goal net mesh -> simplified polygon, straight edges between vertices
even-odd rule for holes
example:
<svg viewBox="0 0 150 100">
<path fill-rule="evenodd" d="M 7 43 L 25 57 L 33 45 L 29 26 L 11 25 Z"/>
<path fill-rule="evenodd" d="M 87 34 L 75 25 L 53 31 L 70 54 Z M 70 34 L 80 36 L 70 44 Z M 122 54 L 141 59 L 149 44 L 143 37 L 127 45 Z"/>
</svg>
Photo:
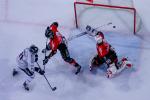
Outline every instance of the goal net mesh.
<svg viewBox="0 0 150 100">
<path fill-rule="evenodd" d="M 76 27 L 80 28 L 84 30 L 85 29 L 87 25 L 89 25 L 94 28 L 95 28 L 100 27 L 98 29 L 98 30 L 105 31 L 121 32 L 126 33 L 135 33 L 139 31 L 140 30 L 141 20 L 137 13 L 135 7 L 134 9 L 134 4 L 132 0 L 76 0 L 74 4 L 75 11 Z M 112 25 L 106 25 L 104 24 L 110 23 L 111 21 Z M 101 27 L 98 26 L 101 26 L 103 25 L 105 26 Z M 112 26 L 116 26 L 115 28 Z"/>
</svg>

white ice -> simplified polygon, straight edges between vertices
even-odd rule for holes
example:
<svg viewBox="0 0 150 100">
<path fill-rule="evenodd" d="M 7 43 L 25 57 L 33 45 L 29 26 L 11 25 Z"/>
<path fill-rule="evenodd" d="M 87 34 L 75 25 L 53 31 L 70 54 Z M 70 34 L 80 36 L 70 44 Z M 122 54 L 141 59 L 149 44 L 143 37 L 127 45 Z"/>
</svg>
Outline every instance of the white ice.
<svg viewBox="0 0 150 100">
<path fill-rule="evenodd" d="M 11 77 L 12 70 L 16 65 L 16 56 L 25 48 L 31 45 L 31 44 L 35 44 L 41 49 L 45 47 L 45 40 L 44 33 L 46 26 L 50 24 L 54 21 L 58 21 L 60 25 L 59 29 L 62 34 L 68 38 L 69 36 L 80 33 L 81 31 L 74 28 L 74 21 L 73 0 L 0 0 L 0 100 L 132 100 L 150 100 L 150 80 L 149 78 L 150 74 L 149 70 L 150 52 L 149 40 L 150 34 L 150 22 L 149 17 L 150 19 L 149 9 L 150 1 L 146 0 L 138 1 L 140 0 L 134 0 L 135 6 L 141 17 L 142 18 L 143 26 L 142 30 L 136 35 L 129 35 L 121 34 L 110 32 L 105 33 L 106 38 L 112 45 L 116 50 L 119 57 L 124 56 L 128 56 L 135 66 L 131 69 L 126 70 L 116 77 L 112 79 L 106 79 L 104 71 L 98 68 L 97 73 L 91 74 L 88 70 L 88 64 L 90 59 L 96 52 L 96 48 L 94 39 L 90 37 L 86 36 L 81 37 L 73 40 L 68 43 L 68 47 L 70 52 L 70 55 L 74 58 L 80 63 L 84 70 L 80 75 L 74 75 L 74 69 L 75 68 L 63 61 L 59 52 L 52 58 L 46 66 L 46 75 L 52 86 L 57 86 L 57 90 L 53 92 L 49 89 L 48 85 L 42 76 L 40 76 L 37 72 L 36 77 L 32 83 L 32 89 L 29 93 L 22 88 L 22 84 L 24 81 L 24 74 L 20 72 L 20 75 L 16 77 Z M 41 66 L 42 64 L 43 55 L 40 52 L 40 57 L 39 62 Z"/>
</svg>

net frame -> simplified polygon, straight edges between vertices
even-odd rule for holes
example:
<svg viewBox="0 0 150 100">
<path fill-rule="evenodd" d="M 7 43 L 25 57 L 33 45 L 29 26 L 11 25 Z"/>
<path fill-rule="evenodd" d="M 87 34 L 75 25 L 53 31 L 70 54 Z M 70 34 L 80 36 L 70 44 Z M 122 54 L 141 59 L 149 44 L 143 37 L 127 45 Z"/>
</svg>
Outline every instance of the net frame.
<svg viewBox="0 0 150 100">
<path fill-rule="evenodd" d="M 114 5 L 106 4 L 102 4 L 97 2 L 93 2 L 81 1 L 82 0 L 78 1 L 80 0 L 74 2 L 74 10 L 75 20 L 76 28 L 79 28 L 78 22 L 77 9 L 77 5 L 85 5 L 92 6 L 96 7 L 94 6 L 100 7 L 114 9 L 120 9 L 131 10 L 129 11 L 133 12 L 133 32 L 135 35 L 138 30 L 136 27 L 137 21 L 136 22 L 137 16 L 137 12 L 133 5 L 125 6 L 119 5 L 121 6 L 117 5 L 113 4 Z"/>
</svg>

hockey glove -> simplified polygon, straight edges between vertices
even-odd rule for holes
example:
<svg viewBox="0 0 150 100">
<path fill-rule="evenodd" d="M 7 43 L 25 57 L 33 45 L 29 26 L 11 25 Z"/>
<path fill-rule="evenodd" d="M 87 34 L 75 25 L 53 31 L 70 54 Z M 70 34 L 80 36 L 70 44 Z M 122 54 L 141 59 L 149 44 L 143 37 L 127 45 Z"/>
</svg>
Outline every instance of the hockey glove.
<svg viewBox="0 0 150 100">
<path fill-rule="evenodd" d="M 47 55 L 43 61 L 43 65 L 44 65 L 48 62 L 49 58 Z"/>
<path fill-rule="evenodd" d="M 42 53 L 46 53 L 46 49 L 44 49 L 43 48 Z"/>
<path fill-rule="evenodd" d="M 41 70 L 39 71 L 40 75 L 44 75 L 45 71 L 43 70 Z"/>
<path fill-rule="evenodd" d="M 35 58 L 35 62 L 39 61 L 38 60 L 38 55 L 36 53 Z"/>
<path fill-rule="evenodd" d="M 40 75 L 44 75 L 45 71 L 40 69 L 41 68 L 35 67 L 35 71 L 39 73 Z"/>
<path fill-rule="evenodd" d="M 50 33 L 49 35 L 50 31 L 49 27 L 47 27 L 45 31 L 45 35 L 48 39 L 50 37 Z"/>
</svg>

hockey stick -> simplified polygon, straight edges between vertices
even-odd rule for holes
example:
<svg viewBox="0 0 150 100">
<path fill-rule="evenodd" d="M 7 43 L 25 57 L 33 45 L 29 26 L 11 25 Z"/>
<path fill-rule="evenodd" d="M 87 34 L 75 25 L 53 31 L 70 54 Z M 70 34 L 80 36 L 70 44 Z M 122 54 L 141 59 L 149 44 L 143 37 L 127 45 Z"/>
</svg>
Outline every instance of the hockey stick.
<svg viewBox="0 0 150 100">
<path fill-rule="evenodd" d="M 81 33 L 80 33 L 76 35 L 69 38 L 68 37 L 68 41 L 70 41 L 74 39 L 82 36 L 88 34 L 88 32 L 83 32 Z M 112 22 L 108 22 L 110 23 L 104 24 L 96 28 L 94 28 L 95 30 L 102 27 L 107 26 L 112 24 Z M 115 26 L 112 27 L 115 28 Z"/>
<path fill-rule="evenodd" d="M 58 88 L 55 87 L 52 87 L 47 78 L 44 73 L 43 75 L 47 82 L 52 91 L 54 91 Z M 41 69 L 40 64 L 39 66 L 38 62 L 36 62 L 39 68 Z"/>
<path fill-rule="evenodd" d="M 45 52 L 44 53 L 45 55 L 44 60 L 46 56 L 46 47 L 45 48 Z M 45 43 L 47 44 L 45 46 L 47 46 L 47 45 L 48 38 L 47 38 Z M 45 63 L 44 65 L 44 72 L 45 70 Z"/>
<path fill-rule="evenodd" d="M 84 32 L 80 33 L 69 38 L 68 37 L 68 41 L 70 41 L 74 39 L 82 36 L 88 34 L 87 32 Z"/>
<path fill-rule="evenodd" d="M 112 24 L 112 22 L 108 22 L 110 23 L 104 24 L 94 29 L 102 28 L 101 27 L 107 26 Z"/>
</svg>

